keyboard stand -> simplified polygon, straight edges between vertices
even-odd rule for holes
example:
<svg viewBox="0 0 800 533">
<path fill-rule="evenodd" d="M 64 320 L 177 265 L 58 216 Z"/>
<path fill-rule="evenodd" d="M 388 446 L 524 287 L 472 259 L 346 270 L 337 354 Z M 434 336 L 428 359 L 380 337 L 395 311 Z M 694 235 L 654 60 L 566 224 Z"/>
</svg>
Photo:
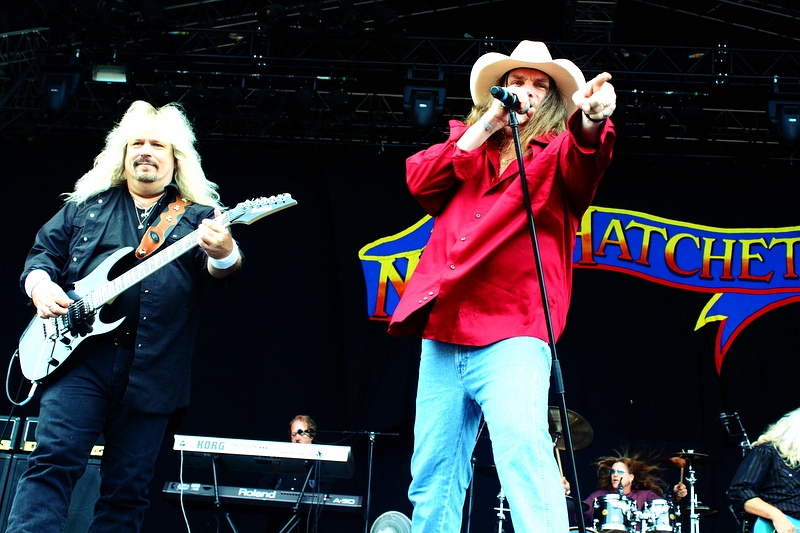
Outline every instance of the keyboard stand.
<svg viewBox="0 0 800 533">
<path fill-rule="evenodd" d="M 219 487 L 217 473 L 217 462 L 218 456 L 213 456 L 211 461 L 213 481 L 214 497 L 214 512 L 223 514 L 233 533 L 239 533 L 239 531 L 236 527 L 229 513 L 225 508 L 219 496 Z"/>
<path fill-rule="evenodd" d="M 307 463 L 306 466 L 308 471 L 301 490 L 300 490 L 296 501 L 293 507 L 293 513 L 286 525 L 280 530 L 280 533 L 289 533 L 297 527 L 300 521 L 298 515 L 299 509 L 303 496 L 306 492 L 312 472 L 313 472 L 312 465 Z M 316 460 L 315 463 L 319 464 Z"/>
</svg>

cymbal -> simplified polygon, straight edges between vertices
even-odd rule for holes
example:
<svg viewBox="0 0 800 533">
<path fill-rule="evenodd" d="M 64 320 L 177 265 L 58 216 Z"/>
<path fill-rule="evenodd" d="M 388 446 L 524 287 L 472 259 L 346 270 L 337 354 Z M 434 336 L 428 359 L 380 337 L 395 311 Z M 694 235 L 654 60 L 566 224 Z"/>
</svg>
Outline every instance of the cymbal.
<svg viewBox="0 0 800 533">
<path fill-rule="evenodd" d="M 567 494 L 566 499 L 568 509 L 570 512 L 574 512 L 575 506 L 575 501 L 573 497 L 568 495 Z M 583 511 L 584 512 L 588 511 L 590 506 L 589 505 L 589 504 L 585 502 L 581 502 L 581 507 Z"/>
<path fill-rule="evenodd" d="M 716 462 L 715 458 L 706 454 L 694 452 L 692 449 L 688 451 L 681 451 L 661 458 L 661 461 L 670 462 L 676 466 L 683 468 L 683 467 L 690 466 L 693 468 L 699 468 L 711 465 Z"/>
<path fill-rule="evenodd" d="M 717 511 L 707 506 L 700 505 L 695 506 L 695 511 L 699 517 L 709 516 L 716 513 Z M 688 505 L 687 508 L 688 510 Z"/>
<path fill-rule="evenodd" d="M 573 411 L 567 410 L 570 434 L 572 438 L 572 444 L 573 450 L 579 450 L 586 447 L 592 442 L 594 434 L 591 426 L 585 418 Z M 555 440 L 558 434 L 559 438 L 557 444 L 558 449 L 562 450 L 566 450 L 566 445 L 564 441 L 564 437 L 560 409 L 555 406 L 549 406 L 548 416 L 549 424 L 549 430 L 551 438 Z"/>
</svg>

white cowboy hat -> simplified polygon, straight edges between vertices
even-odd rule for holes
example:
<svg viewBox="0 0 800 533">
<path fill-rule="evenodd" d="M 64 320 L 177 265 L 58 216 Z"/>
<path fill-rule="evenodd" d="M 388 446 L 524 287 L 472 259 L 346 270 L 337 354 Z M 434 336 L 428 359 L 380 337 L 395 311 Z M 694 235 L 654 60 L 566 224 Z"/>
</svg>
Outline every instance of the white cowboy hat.
<svg viewBox="0 0 800 533">
<path fill-rule="evenodd" d="M 508 71 L 518 68 L 530 68 L 546 73 L 554 80 L 560 92 L 573 110 L 571 95 L 586 83 L 583 73 L 575 64 L 566 59 L 553 59 L 546 45 L 542 42 L 525 40 L 519 43 L 509 57 L 505 55 L 495 52 L 486 53 L 477 60 L 472 69 L 470 77 L 470 89 L 473 102 L 477 103 L 489 93 L 492 86 Z"/>
</svg>

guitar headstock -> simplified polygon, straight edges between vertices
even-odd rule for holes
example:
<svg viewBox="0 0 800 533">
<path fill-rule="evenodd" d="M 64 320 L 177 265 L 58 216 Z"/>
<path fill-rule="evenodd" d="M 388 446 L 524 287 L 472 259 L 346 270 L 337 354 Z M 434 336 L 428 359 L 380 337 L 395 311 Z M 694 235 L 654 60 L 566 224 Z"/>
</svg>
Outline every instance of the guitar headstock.
<svg viewBox="0 0 800 533">
<path fill-rule="evenodd" d="M 291 194 L 287 193 L 266 197 L 262 197 L 244 201 L 238 204 L 233 208 L 222 214 L 227 218 L 230 224 L 239 223 L 250 224 L 266 216 L 287 208 L 296 205 L 297 201 L 292 198 Z"/>
</svg>

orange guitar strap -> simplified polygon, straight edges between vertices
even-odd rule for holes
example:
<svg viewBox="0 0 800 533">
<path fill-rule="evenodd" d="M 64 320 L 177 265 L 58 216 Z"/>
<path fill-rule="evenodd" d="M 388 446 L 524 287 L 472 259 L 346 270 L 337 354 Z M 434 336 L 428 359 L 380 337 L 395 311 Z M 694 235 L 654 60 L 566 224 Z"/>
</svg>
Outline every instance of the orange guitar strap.
<svg viewBox="0 0 800 533">
<path fill-rule="evenodd" d="M 158 221 L 147 229 L 136 251 L 136 258 L 142 259 L 148 256 L 160 247 L 173 228 L 184 214 L 186 206 L 190 205 L 192 201 L 186 200 L 177 194 L 176 200 L 165 209 L 160 216 Z"/>
</svg>

